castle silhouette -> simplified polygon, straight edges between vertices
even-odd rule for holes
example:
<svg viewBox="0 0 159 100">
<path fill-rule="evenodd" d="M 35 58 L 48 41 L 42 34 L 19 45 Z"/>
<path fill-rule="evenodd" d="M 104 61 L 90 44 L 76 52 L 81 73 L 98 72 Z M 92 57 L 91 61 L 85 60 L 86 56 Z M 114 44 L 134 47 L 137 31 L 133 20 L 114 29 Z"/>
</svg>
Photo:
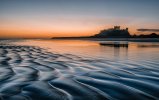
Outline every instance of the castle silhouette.
<svg viewBox="0 0 159 100">
<path fill-rule="evenodd" d="M 131 35 L 130 36 L 129 29 L 128 28 L 122 29 L 121 30 L 120 26 L 114 26 L 113 28 L 105 29 L 100 31 L 99 33 L 92 36 L 88 36 L 74 37 L 54 37 L 51 39 L 69 39 L 67 38 L 71 39 L 74 38 L 72 39 L 79 38 L 159 38 L 159 35 L 155 33 L 147 34 L 143 34 L 135 35 L 137 34 Z"/>
<path fill-rule="evenodd" d="M 120 26 L 114 26 L 114 28 L 107 29 L 101 30 L 99 34 L 94 35 L 93 37 L 106 38 L 106 37 L 109 38 L 129 38 L 131 36 L 128 30 L 128 28 L 124 29 L 120 29 Z"/>
</svg>

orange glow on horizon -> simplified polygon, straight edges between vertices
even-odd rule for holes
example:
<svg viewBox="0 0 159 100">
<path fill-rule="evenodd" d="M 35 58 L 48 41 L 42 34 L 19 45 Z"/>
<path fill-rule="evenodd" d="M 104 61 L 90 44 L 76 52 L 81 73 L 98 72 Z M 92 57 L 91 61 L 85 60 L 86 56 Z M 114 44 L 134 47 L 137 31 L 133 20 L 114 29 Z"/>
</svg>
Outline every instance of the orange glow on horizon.
<svg viewBox="0 0 159 100">
<path fill-rule="evenodd" d="M 112 28 L 116 25 L 120 25 L 121 27 L 121 29 L 125 29 L 127 27 L 129 28 L 129 32 L 132 34 L 135 34 L 138 27 L 134 27 L 134 25 L 123 24 L 123 23 L 127 23 L 127 20 L 125 19 L 120 19 L 115 21 L 112 19 L 108 19 L 95 17 L 91 18 L 79 18 L 81 19 L 75 18 L 71 18 L 73 17 L 67 18 L 68 17 L 64 18 L 49 19 L 35 18 L 30 19 L 26 18 L 26 20 L 22 19 L 14 20 L 16 19 L 9 19 L 1 20 L 0 29 L 0 37 L 3 38 L 42 38 L 61 37 L 72 37 L 87 36 L 91 36 L 99 33 L 101 30 L 105 29 Z M 113 21 L 112 23 L 110 22 Z"/>
<path fill-rule="evenodd" d="M 30 27 L 22 26 L 0 26 L 0 38 L 44 38 L 61 37 L 72 37 L 87 36 L 91 36 L 99 33 L 101 30 L 111 28 L 114 26 L 112 25 L 106 25 L 108 26 L 103 25 L 99 26 L 101 27 L 97 26 L 88 26 L 84 27 L 79 25 L 77 26 L 73 26 L 75 27 L 70 26 L 66 26 L 66 27 L 63 26 L 59 27 L 61 26 L 55 27 L 55 26 L 51 28 L 50 26 L 46 27 L 48 26 L 43 27 L 39 26 L 40 27 L 35 26 L 37 27 L 29 26 Z M 127 27 L 129 28 L 129 32 L 132 34 L 141 34 L 136 32 L 136 27 L 130 26 L 131 27 Z M 126 25 L 124 26 L 125 25 L 121 26 L 121 29 L 125 29 L 126 27 Z"/>
<path fill-rule="evenodd" d="M 115 26 L 121 26 L 121 29 L 129 28 L 130 34 L 149 34 L 153 32 L 158 34 L 159 31 L 150 31 L 152 30 L 146 31 L 137 31 L 137 29 L 159 29 L 158 12 L 158 1 L 153 2 L 151 1 L 140 2 L 134 1 L 130 2 L 124 1 L 116 1 L 110 0 L 110 3 L 105 0 L 100 1 L 98 0 L 94 0 L 90 2 L 89 0 L 67 0 L 69 1 L 63 0 L 24 0 L 26 1 L 20 0 L 0 0 L 0 38 L 40 38 L 63 37 L 72 37 L 87 36 L 91 36 L 97 34 L 104 29 L 112 28 Z"/>
</svg>

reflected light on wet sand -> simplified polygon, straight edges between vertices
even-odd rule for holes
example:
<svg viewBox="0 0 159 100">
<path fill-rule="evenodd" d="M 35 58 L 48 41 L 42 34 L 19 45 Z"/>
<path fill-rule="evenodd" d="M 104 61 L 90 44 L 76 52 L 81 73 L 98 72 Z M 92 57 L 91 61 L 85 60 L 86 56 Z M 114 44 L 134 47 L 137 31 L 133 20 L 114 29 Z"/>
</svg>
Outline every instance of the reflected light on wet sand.
<svg viewBox="0 0 159 100">
<path fill-rule="evenodd" d="M 124 59 L 134 59 L 132 60 L 142 59 L 142 57 L 147 58 L 153 57 L 155 54 L 155 53 L 159 51 L 159 50 L 155 48 L 159 47 L 158 43 L 153 43 L 127 42 L 122 42 L 122 43 L 127 45 L 127 47 L 122 47 L 124 46 L 118 47 L 117 47 L 106 45 L 104 46 L 99 44 L 102 43 L 103 43 L 103 41 L 98 41 L 80 40 L 25 40 L 17 43 L 15 44 L 37 46 L 49 50 L 49 51 L 54 53 L 54 52 L 62 54 L 71 54 L 89 58 L 97 58 L 114 59 Z M 104 41 L 105 44 L 106 43 L 114 43 L 121 44 L 121 42 L 114 42 Z"/>
</svg>

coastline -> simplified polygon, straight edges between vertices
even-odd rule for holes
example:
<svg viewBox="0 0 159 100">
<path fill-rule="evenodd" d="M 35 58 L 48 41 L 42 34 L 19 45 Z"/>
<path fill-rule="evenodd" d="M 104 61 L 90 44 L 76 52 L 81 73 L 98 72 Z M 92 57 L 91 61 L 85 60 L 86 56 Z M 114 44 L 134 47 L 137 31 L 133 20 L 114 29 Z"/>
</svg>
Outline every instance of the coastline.
<svg viewBox="0 0 159 100">
<path fill-rule="evenodd" d="M 61 37 L 57 38 L 51 38 L 57 40 L 62 40 L 60 39 L 65 40 L 69 40 L 67 39 L 72 40 L 85 40 L 98 41 L 124 41 L 137 42 L 159 42 L 159 38 L 96 38 L 82 37 Z"/>
</svg>

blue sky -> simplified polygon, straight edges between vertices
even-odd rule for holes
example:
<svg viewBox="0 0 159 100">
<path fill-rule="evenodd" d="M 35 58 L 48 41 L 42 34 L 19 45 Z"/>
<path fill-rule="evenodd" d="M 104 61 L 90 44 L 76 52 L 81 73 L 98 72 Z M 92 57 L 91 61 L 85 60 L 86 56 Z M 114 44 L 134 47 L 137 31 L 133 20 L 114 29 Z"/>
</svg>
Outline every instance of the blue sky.
<svg viewBox="0 0 159 100">
<path fill-rule="evenodd" d="M 26 32 L 30 32 L 30 34 L 34 34 L 36 37 L 36 34 L 48 34 L 47 37 L 52 35 L 54 36 L 67 35 L 69 36 L 90 35 L 94 34 L 103 28 L 107 28 L 111 27 L 115 25 L 120 25 L 124 28 L 129 26 L 131 33 L 137 33 L 136 29 L 141 28 L 151 28 L 159 29 L 159 19 L 158 21 L 159 15 L 159 0 L 0 0 L 0 31 L 2 36 L 2 33 L 11 34 L 14 36 L 14 34 L 19 34 L 28 36 Z"/>
</svg>

